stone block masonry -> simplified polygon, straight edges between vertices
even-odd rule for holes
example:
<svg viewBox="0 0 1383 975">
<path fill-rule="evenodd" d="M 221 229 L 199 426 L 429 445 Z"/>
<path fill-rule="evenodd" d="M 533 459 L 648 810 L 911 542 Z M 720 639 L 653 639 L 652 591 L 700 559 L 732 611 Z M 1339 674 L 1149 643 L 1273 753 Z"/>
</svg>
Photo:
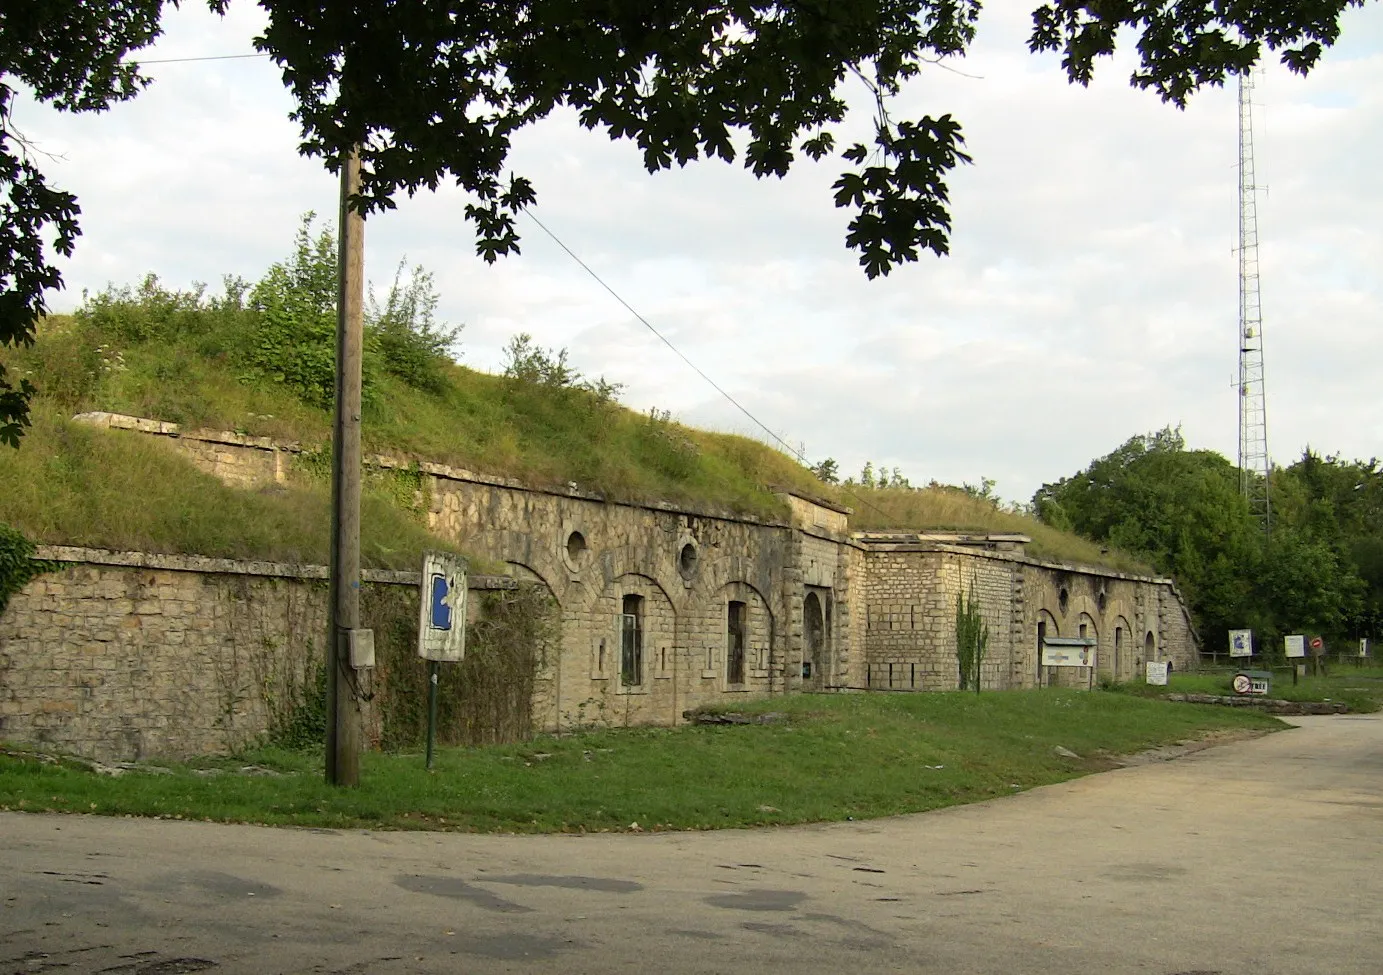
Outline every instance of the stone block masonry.
<svg viewBox="0 0 1383 975">
<path fill-rule="evenodd" d="M 850 680 L 853 630 L 844 564 L 854 546 L 845 532 L 847 511 L 818 499 L 783 495 L 788 517 L 776 522 L 690 505 L 616 503 L 578 487 L 544 488 L 442 465 L 419 463 L 429 528 L 473 555 L 504 563 L 514 577 L 542 583 L 562 610 L 561 648 L 538 678 L 535 708 L 539 726 L 552 729 L 588 724 L 676 724 L 685 710 L 708 704 L 803 689 L 832 690 Z M 86 422 L 161 438 L 201 468 L 236 486 L 259 486 L 283 479 L 284 459 L 301 450 L 297 445 L 207 431 L 182 431 L 170 424 L 110 414 L 87 414 Z M 411 461 L 377 455 L 366 462 L 383 469 L 412 467 Z M 807 612 L 814 613 L 810 632 L 803 622 Z"/>
<path fill-rule="evenodd" d="M 45 547 L 38 554 L 65 567 L 37 578 L 12 598 L 0 621 L 0 739 L 48 747 L 105 761 L 125 761 L 155 756 L 174 758 L 223 753 L 251 744 L 268 730 L 274 709 L 293 688 L 301 688 L 320 655 L 326 629 L 326 567 Z M 418 586 L 417 572 L 366 572 L 367 583 Z M 473 588 L 513 585 L 507 579 L 473 578 Z"/>
<path fill-rule="evenodd" d="M 1024 536 L 942 532 L 848 533 L 848 511 L 820 500 L 785 494 L 785 519 L 763 520 L 687 505 L 614 502 L 577 487 L 545 488 L 435 464 L 379 456 L 367 459 L 376 469 L 408 468 L 422 475 L 419 494 L 430 529 L 473 554 L 505 564 L 510 577 L 543 585 L 561 612 L 560 646 L 538 675 L 534 695 L 535 724 L 548 730 L 585 725 L 677 724 L 685 711 L 706 705 L 738 704 L 748 697 L 812 691 L 954 689 L 958 683 L 955 637 L 956 599 L 973 592 L 990 632 L 981 686 L 994 689 L 1131 678 L 1146 660 L 1171 660 L 1179 670 L 1196 663 L 1196 639 L 1184 604 L 1170 580 L 1036 560 L 1023 553 Z M 49 744 L 101 758 L 194 754 L 233 748 L 262 732 L 270 718 L 261 688 L 264 679 L 292 680 L 323 637 L 326 569 L 125 554 L 65 552 L 68 570 L 31 582 L 0 619 L 0 738 Z M 187 432 L 154 420 L 93 413 L 84 420 L 160 439 L 229 484 L 250 488 L 281 481 L 299 446 L 227 433 Z M 1088 673 L 1040 666 L 1041 635 L 1090 638 L 1097 650 L 1097 669 Z M 415 573 L 377 581 L 416 584 Z"/>
<path fill-rule="evenodd" d="M 948 690 L 959 686 L 954 626 L 957 597 L 974 592 L 991 635 L 982 669 L 982 687 L 998 689 L 1053 685 L 1089 686 L 1101 679 L 1129 680 L 1139 674 L 1146 660 L 1169 660 L 1179 669 L 1193 668 L 1198 660 L 1197 643 L 1186 607 L 1169 579 L 1131 575 L 1082 566 L 1036 560 L 1006 548 L 986 544 L 982 536 L 961 544 L 947 544 L 935 534 L 873 533 L 855 535 L 863 547 L 864 577 L 857 601 L 863 599 L 866 624 L 863 639 L 863 687 L 896 690 Z M 1095 642 L 1096 668 L 1041 668 L 1039 644 L 1042 637 L 1085 637 Z"/>
</svg>

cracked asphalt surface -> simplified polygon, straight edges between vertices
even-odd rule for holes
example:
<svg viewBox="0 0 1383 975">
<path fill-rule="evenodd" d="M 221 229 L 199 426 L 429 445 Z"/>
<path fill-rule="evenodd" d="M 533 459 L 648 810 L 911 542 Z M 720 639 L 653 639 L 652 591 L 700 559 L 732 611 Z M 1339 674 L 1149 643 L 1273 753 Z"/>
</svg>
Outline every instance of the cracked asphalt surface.
<svg viewBox="0 0 1383 975">
<path fill-rule="evenodd" d="M 0 975 L 94 973 L 127 975 L 336 973 L 695 972 L 1144 973 L 1155 975 L 1308 975 L 1383 972 L 1383 714 L 1295 719 L 1291 730 L 970 806 L 887 820 L 756 831 L 542 837 L 284 829 L 81 816 L 0 813 Z"/>
</svg>

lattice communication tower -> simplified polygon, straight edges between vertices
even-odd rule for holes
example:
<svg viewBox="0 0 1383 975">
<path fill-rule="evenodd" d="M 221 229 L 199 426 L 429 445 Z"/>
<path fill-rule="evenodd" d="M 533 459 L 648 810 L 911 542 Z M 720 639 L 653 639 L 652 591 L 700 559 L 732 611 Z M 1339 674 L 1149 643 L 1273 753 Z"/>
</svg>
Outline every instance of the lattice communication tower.
<svg viewBox="0 0 1383 975">
<path fill-rule="evenodd" d="M 1270 460 L 1268 455 L 1263 340 L 1259 278 L 1258 232 L 1252 126 L 1252 101 L 1253 81 L 1249 72 L 1239 75 L 1238 99 L 1239 113 L 1239 377 L 1238 381 L 1239 415 L 1238 462 L 1242 492 L 1255 517 L 1266 531 L 1271 519 L 1269 484 Z"/>
</svg>

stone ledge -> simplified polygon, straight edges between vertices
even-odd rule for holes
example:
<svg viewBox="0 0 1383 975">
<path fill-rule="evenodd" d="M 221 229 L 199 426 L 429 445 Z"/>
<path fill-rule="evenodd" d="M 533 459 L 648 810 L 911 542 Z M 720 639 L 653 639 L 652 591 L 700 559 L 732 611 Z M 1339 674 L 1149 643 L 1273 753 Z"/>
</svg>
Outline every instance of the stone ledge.
<svg viewBox="0 0 1383 975">
<path fill-rule="evenodd" d="M 487 475 L 461 468 L 427 462 L 409 460 L 382 454 L 374 454 L 364 457 L 364 463 L 381 469 L 402 470 L 416 469 L 423 473 L 449 480 L 500 487 L 521 491 L 649 510 L 713 518 L 724 521 L 775 528 L 793 528 L 789 521 L 762 519 L 725 510 L 664 501 L 632 501 L 613 499 L 570 482 L 565 488 L 535 486 L 515 479 L 496 475 Z M 275 452 L 301 453 L 303 449 L 299 443 L 245 435 L 227 431 L 200 430 L 183 432 L 177 423 L 102 411 L 92 411 L 73 415 L 73 421 L 111 429 L 121 429 L 199 442 L 218 443 Z"/>
<path fill-rule="evenodd" d="M 69 546 L 36 546 L 35 558 L 66 563 L 214 574 L 225 574 L 310 580 L 329 578 L 329 568 L 323 565 L 282 563 L 267 561 L 226 559 L 192 555 L 175 555 L 126 551 L 122 552 Z M 417 586 L 421 581 L 421 571 L 366 568 L 361 573 L 365 582 Z M 468 575 L 468 588 L 475 590 L 515 589 L 519 581 L 506 576 Z"/>
<path fill-rule="evenodd" d="M 1166 700 L 1172 701 L 1258 709 L 1277 715 L 1331 715 L 1348 713 L 1349 707 L 1343 702 L 1302 702 L 1263 697 L 1243 697 L 1188 693 L 1186 694 L 1166 694 Z"/>
</svg>

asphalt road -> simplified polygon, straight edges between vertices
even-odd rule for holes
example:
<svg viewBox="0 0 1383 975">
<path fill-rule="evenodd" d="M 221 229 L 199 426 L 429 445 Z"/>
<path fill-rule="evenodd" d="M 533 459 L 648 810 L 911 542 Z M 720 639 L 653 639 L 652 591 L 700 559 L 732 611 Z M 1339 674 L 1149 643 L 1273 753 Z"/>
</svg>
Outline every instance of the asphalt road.
<svg viewBox="0 0 1383 975">
<path fill-rule="evenodd" d="M 1383 715 L 1301 719 L 1297 729 L 967 807 L 883 821 L 761 831 L 562 837 L 511 837 L 389 832 L 291 830 L 95 817 L 0 814 L 0 973 L 105 973 L 113 975 L 472 972 L 861 973 L 866 972 L 1209 975 L 1309 975 L 1383 972 Z"/>
</svg>

